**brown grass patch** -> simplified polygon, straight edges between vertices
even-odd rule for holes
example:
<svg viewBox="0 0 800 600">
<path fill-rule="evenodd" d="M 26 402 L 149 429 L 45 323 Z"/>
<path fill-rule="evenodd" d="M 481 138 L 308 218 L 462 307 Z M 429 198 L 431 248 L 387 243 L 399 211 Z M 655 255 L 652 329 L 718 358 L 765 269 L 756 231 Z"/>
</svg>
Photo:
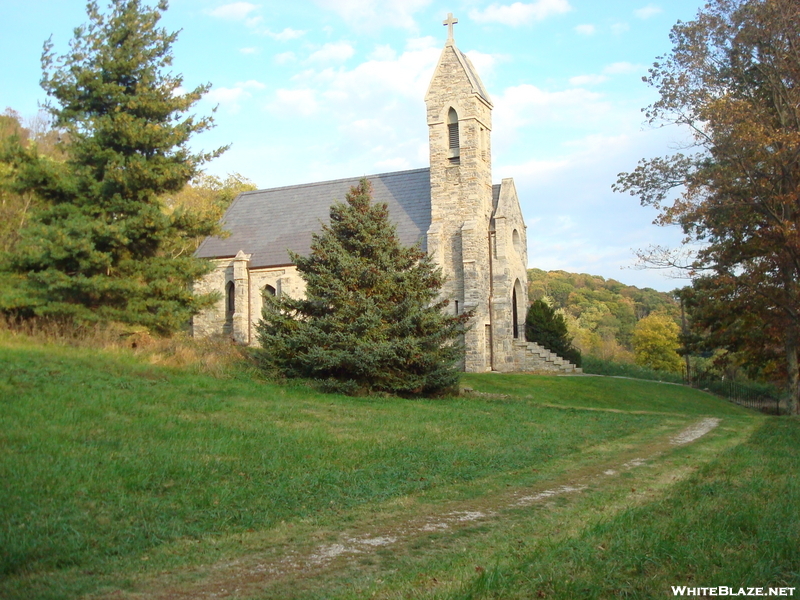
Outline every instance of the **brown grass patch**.
<svg viewBox="0 0 800 600">
<path fill-rule="evenodd" d="M 132 353 L 153 365 L 179 369 L 188 369 L 220 378 L 229 377 L 243 369 L 255 372 L 255 363 L 247 349 L 222 336 L 200 339 L 196 339 L 183 332 L 167 337 L 154 335 L 145 327 L 128 325 L 116 322 L 99 324 L 79 325 L 72 322 L 39 318 L 24 320 L 0 319 L 0 335 L 13 339 L 25 339 L 38 343 L 62 345 Z"/>
</svg>

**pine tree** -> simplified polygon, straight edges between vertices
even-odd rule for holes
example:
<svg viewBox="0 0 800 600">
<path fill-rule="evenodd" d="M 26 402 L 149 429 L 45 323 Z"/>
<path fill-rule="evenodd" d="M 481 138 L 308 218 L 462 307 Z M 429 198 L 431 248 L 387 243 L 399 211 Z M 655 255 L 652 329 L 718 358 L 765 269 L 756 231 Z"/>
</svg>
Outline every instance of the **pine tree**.
<svg viewBox="0 0 800 600">
<path fill-rule="evenodd" d="M 310 255 L 306 257 L 290 254 L 307 285 L 305 299 L 266 296 L 262 322 L 257 325 L 263 363 L 289 377 L 311 378 L 326 381 L 330 388 L 352 393 L 383 392 L 405 395 L 437 393 L 458 383 L 457 363 L 463 358 L 462 332 L 471 314 L 449 315 L 442 311 L 448 301 L 436 301 L 443 281 L 442 272 L 420 247 L 405 247 L 400 244 L 385 203 L 372 204 L 369 181 L 363 180 L 346 195 L 346 203 L 334 203 L 330 211 L 330 224 L 314 235 Z"/>
<path fill-rule="evenodd" d="M 18 189 L 34 191 L 47 205 L 26 229 L 9 262 L 10 270 L 22 276 L 19 290 L 0 309 L 22 315 L 43 315 L 82 321 L 112 320 L 145 325 L 164 334 L 184 326 L 192 315 L 214 299 L 192 294 L 191 284 L 211 269 L 207 263 L 186 255 L 173 258 L 164 250 L 177 240 L 215 232 L 215 224 L 186 212 L 167 214 L 158 196 L 180 190 L 199 170 L 200 165 L 225 149 L 208 154 L 192 154 L 186 145 L 192 135 L 212 127 L 212 120 L 186 114 L 208 89 L 207 84 L 183 94 L 181 77 L 167 72 L 172 62 L 171 47 L 177 36 L 156 26 L 168 3 L 162 1 L 152 10 L 136 0 L 112 0 L 105 15 L 93 1 L 87 5 L 89 24 L 77 28 L 68 53 L 57 58 L 50 40 L 44 45 L 42 86 L 50 97 L 48 106 L 56 128 L 64 132 L 67 159 L 63 164 L 44 161 L 19 146 L 12 155 L 18 171 Z"/>
<path fill-rule="evenodd" d="M 534 342 L 553 352 L 577 366 L 581 366 L 581 356 L 579 351 L 572 346 L 572 341 L 568 334 L 567 324 L 563 316 L 559 313 L 545 301 L 541 299 L 533 302 L 528 309 L 525 325 L 525 336 L 527 341 Z"/>
</svg>

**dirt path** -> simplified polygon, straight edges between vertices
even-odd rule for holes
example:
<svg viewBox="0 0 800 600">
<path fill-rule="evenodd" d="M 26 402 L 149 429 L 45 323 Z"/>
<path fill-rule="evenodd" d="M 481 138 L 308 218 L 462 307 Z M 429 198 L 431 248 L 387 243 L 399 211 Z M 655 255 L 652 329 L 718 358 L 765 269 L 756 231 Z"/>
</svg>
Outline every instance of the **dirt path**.
<svg viewBox="0 0 800 600">
<path fill-rule="evenodd" d="M 343 530 L 324 533 L 329 539 L 322 543 L 288 544 L 228 561 L 175 575 L 169 575 L 143 582 L 134 593 L 118 591 L 101 597 L 108 600 L 153 599 L 158 600 L 247 598 L 261 593 L 278 583 L 289 584 L 293 581 L 306 581 L 338 571 L 355 568 L 355 562 L 384 549 L 400 551 L 419 539 L 432 533 L 455 534 L 461 529 L 481 523 L 491 525 L 506 522 L 515 511 L 562 497 L 571 497 L 603 485 L 623 485 L 622 475 L 645 467 L 658 466 L 658 459 L 677 447 L 695 442 L 720 424 L 720 418 L 705 418 L 678 432 L 673 432 L 639 447 L 631 448 L 589 468 L 570 472 L 561 480 L 550 480 L 547 486 L 515 489 L 465 502 L 455 502 L 439 507 L 439 512 L 410 515 L 399 509 Z M 624 485 L 630 485 L 629 479 L 625 479 Z"/>
</svg>

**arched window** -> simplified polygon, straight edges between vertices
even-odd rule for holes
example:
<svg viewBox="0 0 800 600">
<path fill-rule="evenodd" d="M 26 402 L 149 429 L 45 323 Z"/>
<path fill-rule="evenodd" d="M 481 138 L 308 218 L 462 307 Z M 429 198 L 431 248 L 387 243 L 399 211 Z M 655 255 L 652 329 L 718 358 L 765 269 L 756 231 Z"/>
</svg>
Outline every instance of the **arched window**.
<svg viewBox="0 0 800 600">
<path fill-rule="evenodd" d="M 518 340 L 519 336 L 518 313 L 517 297 L 516 287 L 512 290 L 512 316 L 513 338 Z"/>
<path fill-rule="evenodd" d="M 460 150 L 459 128 L 457 112 L 453 108 L 449 108 L 448 117 L 447 121 L 448 125 L 448 134 L 449 148 L 448 157 L 452 162 L 459 162 Z"/>
<path fill-rule="evenodd" d="M 235 285 L 233 281 L 229 281 L 226 286 L 226 292 L 225 296 L 226 302 L 226 318 L 231 319 L 235 311 Z"/>
<path fill-rule="evenodd" d="M 263 290 L 263 295 L 276 296 L 276 288 L 270 285 L 266 285 Z"/>
</svg>

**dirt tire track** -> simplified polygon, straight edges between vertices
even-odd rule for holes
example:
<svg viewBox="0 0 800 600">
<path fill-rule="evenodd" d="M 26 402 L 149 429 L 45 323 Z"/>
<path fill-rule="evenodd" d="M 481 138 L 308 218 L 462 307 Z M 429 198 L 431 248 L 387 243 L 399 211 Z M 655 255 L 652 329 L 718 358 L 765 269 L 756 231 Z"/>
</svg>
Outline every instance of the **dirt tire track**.
<svg viewBox="0 0 800 600">
<path fill-rule="evenodd" d="M 188 572 L 204 574 L 199 580 L 187 583 L 169 582 L 172 577 L 148 579 L 138 588 L 142 591 L 127 592 L 120 590 L 90 597 L 106 600 L 204 600 L 246 597 L 265 591 L 270 584 L 283 580 L 309 580 L 331 570 L 348 568 L 354 559 L 377 550 L 406 544 L 421 536 L 436 532 L 454 532 L 462 528 L 499 519 L 504 514 L 561 496 L 580 493 L 624 472 L 650 465 L 655 459 L 678 446 L 693 443 L 718 426 L 721 420 L 717 418 L 705 418 L 676 433 L 668 434 L 655 442 L 617 454 L 613 463 L 607 460 L 579 471 L 570 471 L 564 480 L 551 480 L 547 486 L 541 485 L 449 504 L 440 512 L 398 521 L 397 515 L 389 515 L 389 522 L 377 532 L 361 533 L 352 529 L 341 531 L 336 541 L 318 545 L 307 552 L 291 551 L 280 557 L 267 558 L 261 553 L 192 569 Z"/>
</svg>

